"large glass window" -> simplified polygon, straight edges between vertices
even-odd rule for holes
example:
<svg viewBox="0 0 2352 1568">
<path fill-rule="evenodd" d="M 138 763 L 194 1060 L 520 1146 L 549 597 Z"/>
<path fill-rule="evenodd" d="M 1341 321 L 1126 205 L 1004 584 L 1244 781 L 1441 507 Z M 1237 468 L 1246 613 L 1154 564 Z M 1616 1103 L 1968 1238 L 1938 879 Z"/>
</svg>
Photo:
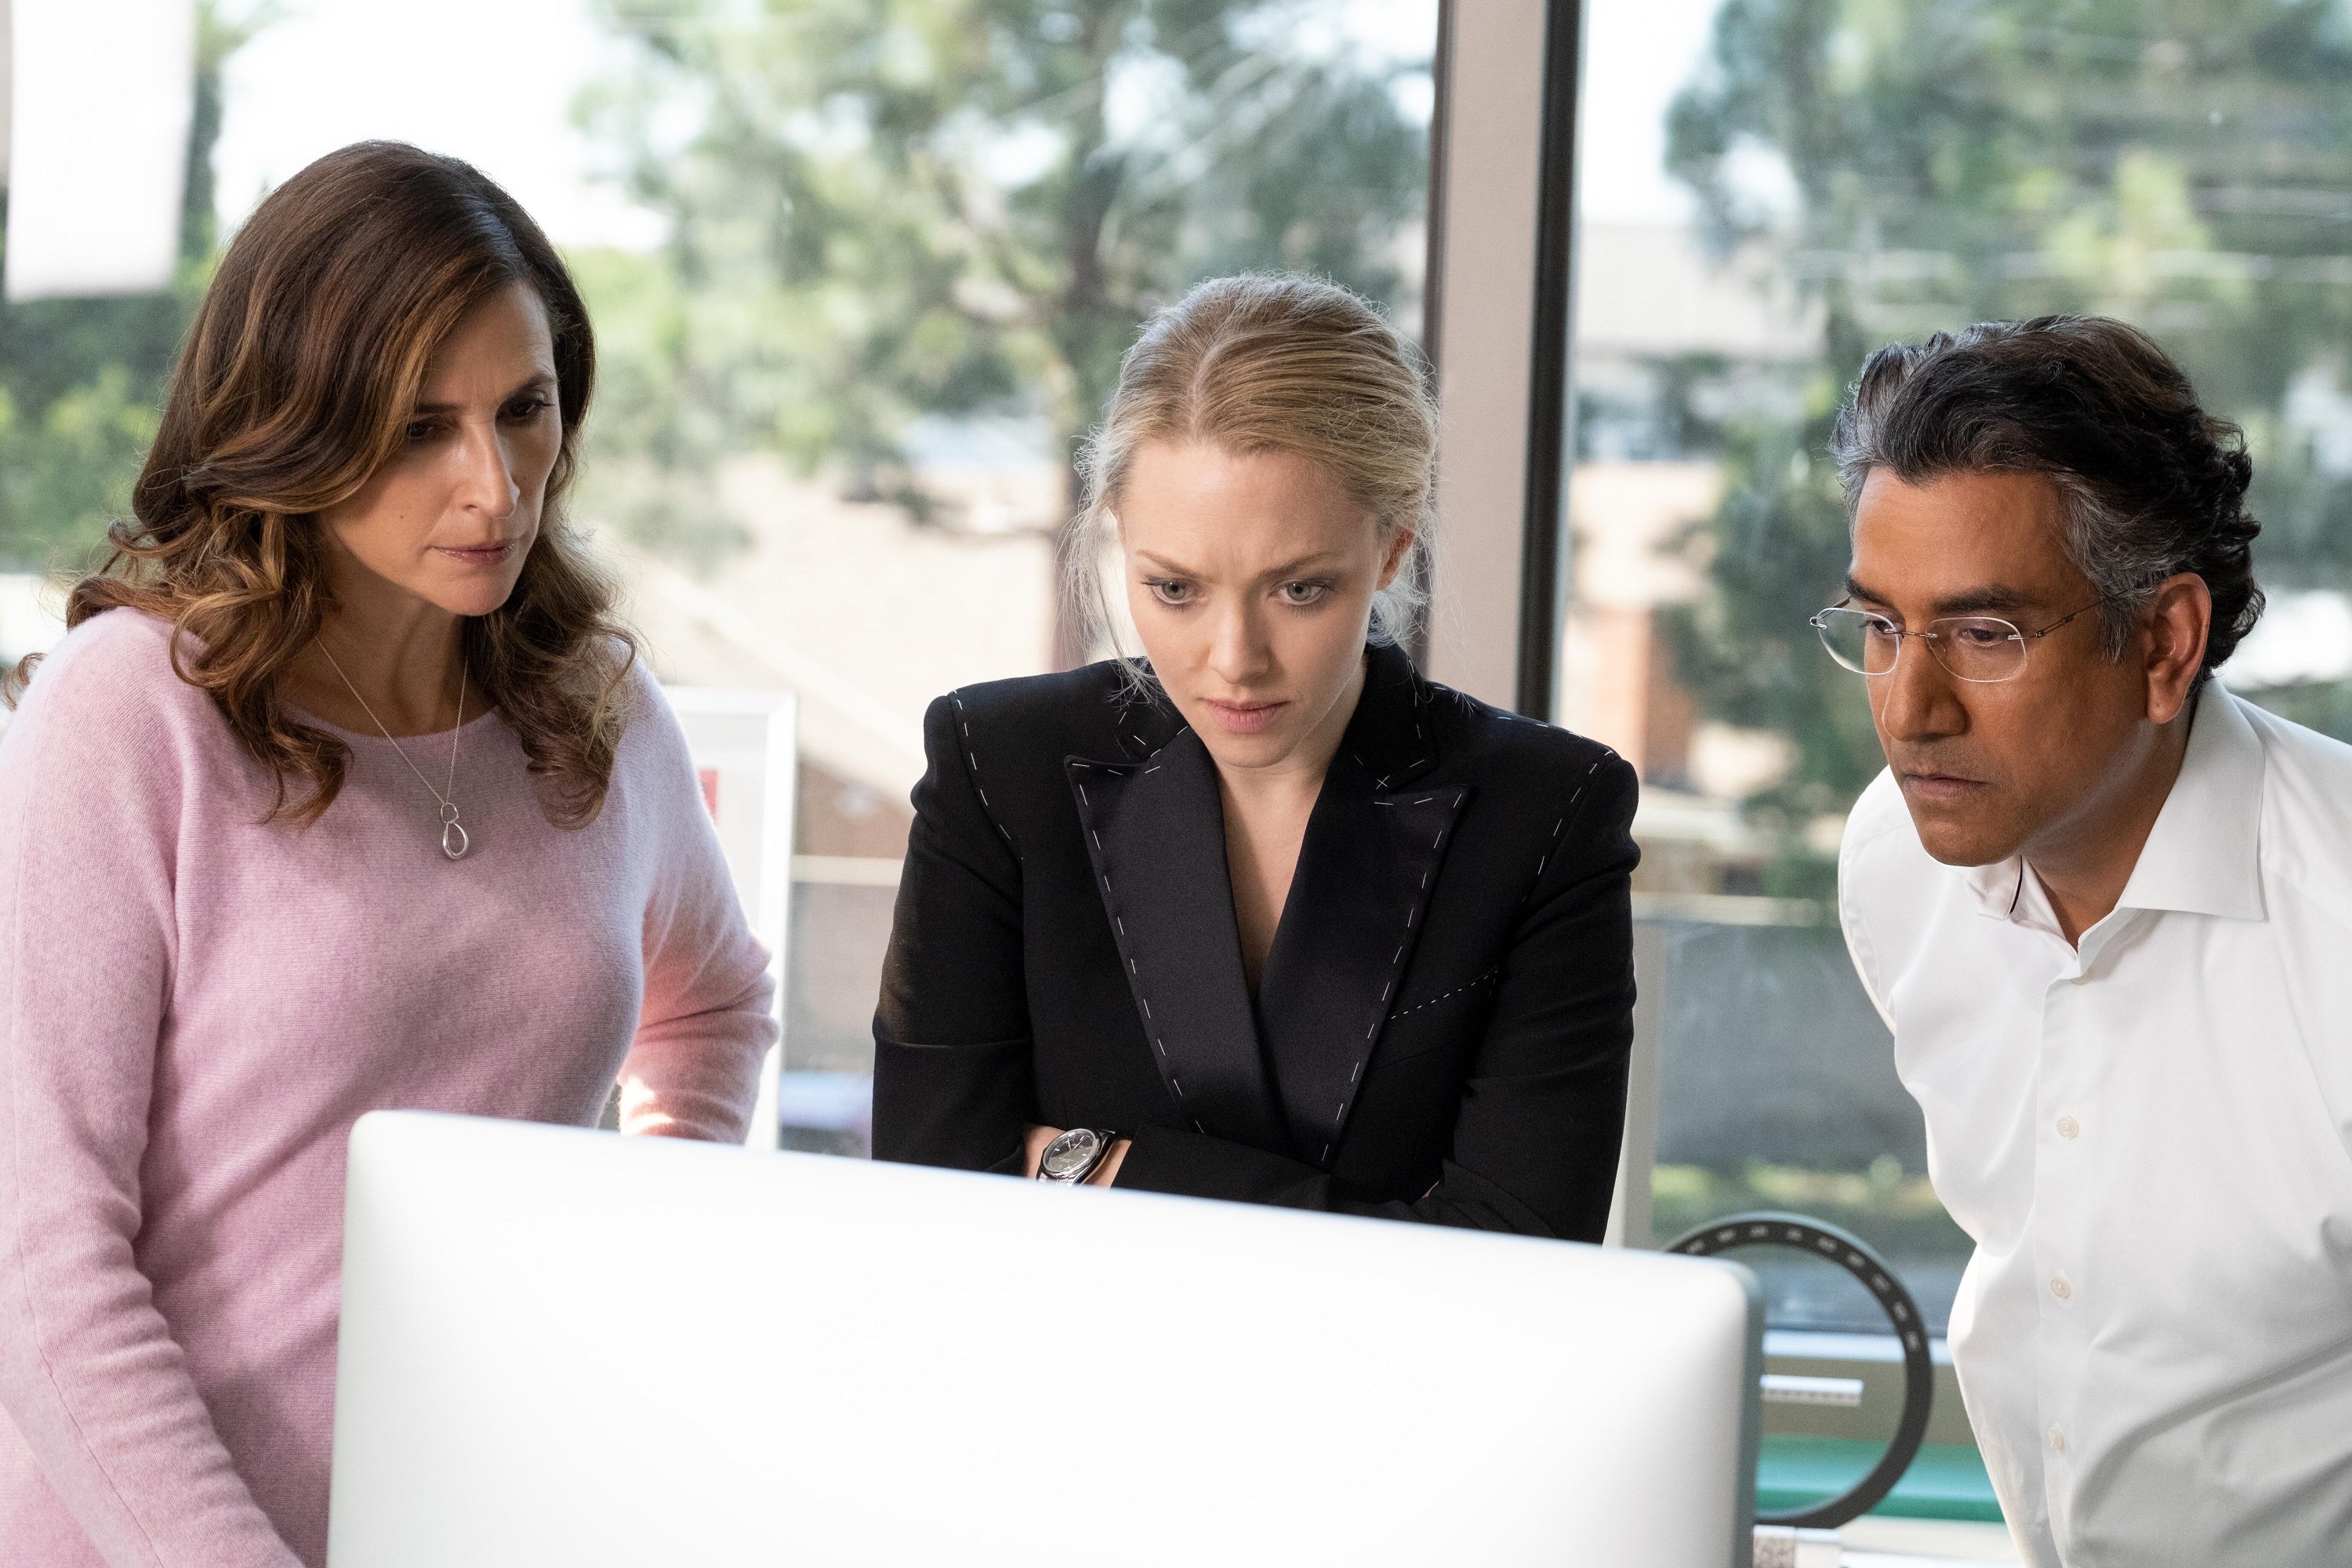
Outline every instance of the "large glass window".
<svg viewBox="0 0 2352 1568">
<path fill-rule="evenodd" d="M 525 0 L 485 10 L 457 0 L 315 0 L 301 7 L 205 5 L 182 279 L 168 297 L 11 306 L 0 317 L 0 652 L 23 652 L 53 637 L 57 595 L 40 574 L 81 568 L 129 497 L 175 344 L 227 234 L 272 184 L 337 144 L 387 134 L 468 158 L 508 184 L 566 251 L 595 315 L 601 366 L 576 512 L 597 534 L 664 680 L 798 694 L 801 752 L 785 1038 L 787 1142 L 862 1150 L 871 1021 L 928 701 L 959 684 L 1043 671 L 1091 655 L 1057 596 L 1056 545 L 1073 500 L 1075 444 L 1096 418 L 1138 321 L 1201 278 L 1255 268 L 1301 267 L 1355 286 L 1419 333 L 1437 0 Z"/>
<path fill-rule="evenodd" d="M 1577 285 L 1572 608 L 1563 651 L 1563 717 L 1634 759 L 1645 777 L 1637 897 L 1664 956 L 1664 1058 L 1654 1225 L 1662 1237 L 1738 1208 L 1799 1209 L 1843 1223 L 1892 1256 L 1940 1333 L 1969 1246 L 1927 1187 L 1920 1121 L 1892 1072 L 1888 1037 L 1851 973 L 1830 903 L 1844 811 L 1881 765 L 1859 680 L 1822 656 L 1805 617 L 1835 598 L 1847 558 L 1846 525 L 1824 445 L 1838 397 L 1872 348 L 1980 320 L 2097 310 L 2152 331 L 2189 370 L 2210 408 L 2245 426 L 2256 466 L 2257 560 L 2272 609 L 2222 677 L 2238 692 L 2341 736 L 2352 723 L 2352 14 L 2336 3 L 1990 0 L 1588 0 Z M 1814 1272 L 1766 1265 L 1776 1328 L 1832 1332 L 1880 1327 L 1867 1298 Z"/>
<path fill-rule="evenodd" d="M 785 1047 L 787 1142 L 848 1151 L 861 1147 L 872 1016 L 928 700 L 960 683 L 1039 671 L 1091 656 L 1057 596 L 1056 545 L 1075 494 L 1075 445 L 1098 414 L 1138 321 L 1200 278 L 1256 267 L 1304 267 L 1355 286 L 1419 328 L 1435 0 L 1261 0 L 1176 4 L 817 4 L 615 3 L 600 13 L 625 47 L 581 100 L 583 123 L 635 205 L 663 220 L 662 244 L 581 258 L 609 367 L 587 501 L 630 562 L 634 609 L 670 675 L 689 682 L 783 687 L 800 693 L 803 754 Z"/>
</svg>

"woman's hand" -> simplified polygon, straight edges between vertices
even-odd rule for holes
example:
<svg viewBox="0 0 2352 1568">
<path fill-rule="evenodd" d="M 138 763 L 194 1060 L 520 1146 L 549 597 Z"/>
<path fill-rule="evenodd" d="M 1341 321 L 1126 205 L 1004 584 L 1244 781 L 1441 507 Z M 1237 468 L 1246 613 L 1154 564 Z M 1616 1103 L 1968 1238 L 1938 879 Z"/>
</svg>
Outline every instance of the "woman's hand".
<svg viewBox="0 0 2352 1568">
<path fill-rule="evenodd" d="M 1036 1179 L 1045 1150 L 1063 1132 L 1062 1129 L 1030 1124 L 1024 1131 L 1024 1174 L 1029 1179 Z M 1121 1139 L 1115 1142 L 1095 1171 L 1088 1176 L 1086 1184 L 1111 1186 L 1131 1141 Z"/>
</svg>

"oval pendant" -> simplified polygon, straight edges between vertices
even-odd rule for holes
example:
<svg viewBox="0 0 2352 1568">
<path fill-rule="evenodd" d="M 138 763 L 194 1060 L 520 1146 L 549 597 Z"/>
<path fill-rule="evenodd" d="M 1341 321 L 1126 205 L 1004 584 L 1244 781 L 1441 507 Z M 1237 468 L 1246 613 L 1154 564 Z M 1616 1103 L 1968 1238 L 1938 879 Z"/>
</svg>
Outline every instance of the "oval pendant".
<svg viewBox="0 0 2352 1568">
<path fill-rule="evenodd" d="M 445 805 L 443 811 L 442 847 L 446 858 L 454 861 L 463 858 L 470 849 L 470 837 L 457 820 L 457 811 L 454 805 Z"/>
</svg>

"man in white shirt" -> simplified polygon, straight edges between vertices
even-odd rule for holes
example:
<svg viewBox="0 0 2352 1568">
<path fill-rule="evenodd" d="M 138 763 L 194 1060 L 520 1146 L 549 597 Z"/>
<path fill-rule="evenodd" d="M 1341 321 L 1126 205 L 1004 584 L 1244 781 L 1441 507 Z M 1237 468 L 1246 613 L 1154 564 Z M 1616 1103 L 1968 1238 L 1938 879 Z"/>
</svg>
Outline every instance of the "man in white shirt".
<svg viewBox="0 0 2352 1568">
<path fill-rule="evenodd" d="M 2031 1563 L 2081 1568 L 2352 1563 L 2352 749 L 2251 707 L 2209 679 L 2260 614 L 2242 498 L 2251 471 L 2235 429 L 2202 414 L 2186 380 L 2149 339 L 2112 321 L 2061 319 L 1990 325 L 1873 356 L 1833 439 L 1853 519 L 1848 598 L 1815 620 L 1833 657 L 1860 673 L 1889 766 L 1853 810 L 1841 855 L 1841 913 L 1855 966 L 1894 1033 L 1898 1072 L 1924 1110 L 1934 1187 L 1977 1246 L 1952 1315 L 1951 1342 L 1965 1401 L 2012 1531 Z"/>
</svg>

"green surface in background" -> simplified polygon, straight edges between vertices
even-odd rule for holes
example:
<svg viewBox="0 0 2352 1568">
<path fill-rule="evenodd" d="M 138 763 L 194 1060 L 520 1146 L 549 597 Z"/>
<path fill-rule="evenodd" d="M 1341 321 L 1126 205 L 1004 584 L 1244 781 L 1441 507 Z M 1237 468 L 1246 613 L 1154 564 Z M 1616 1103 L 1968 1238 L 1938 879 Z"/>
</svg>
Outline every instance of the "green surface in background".
<svg viewBox="0 0 2352 1568">
<path fill-rule="evenodd" d="M 1875 1462 L 1886 1446 L 1864 1440 L 1769 1434 L 1762 1436 L 1759 1467 L 1757 1507 L 1762 1510 L 1786 1510 L 1824 1500 L 1851 1488 Z M 2003 1518 L 1978 1450 L 1969 1445 L 1926 1444 L 1894 1490 L 1871 1511 L 1876 1515 L 1937 1520 L 2000 1522 Z"/>
</svg>

